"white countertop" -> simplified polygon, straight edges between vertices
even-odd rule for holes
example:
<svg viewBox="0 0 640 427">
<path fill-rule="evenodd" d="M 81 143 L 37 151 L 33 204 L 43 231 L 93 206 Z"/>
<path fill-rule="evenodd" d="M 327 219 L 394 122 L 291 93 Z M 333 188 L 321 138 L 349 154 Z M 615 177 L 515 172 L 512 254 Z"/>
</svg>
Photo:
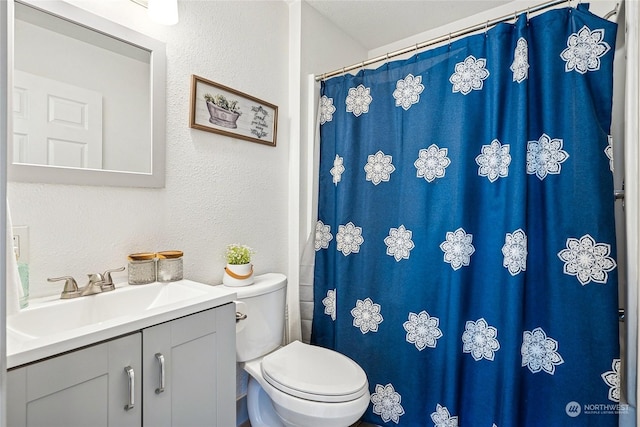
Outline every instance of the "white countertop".
<svg viewBox="0 0 640 427">
<path fill-rule="evenodd" d="M 116 290 L 94 295 L 62 300 L 58 296 L 30 300 L 29 306 L 18 313 L 7 317 L 7 368 L 12 368 L 140 330 L 154 325 L 233 302 L 237 294 L 231 289 L 221 286 L 212 286 L 188 280 L 182 280 L 176 282 L 141 285 L 116 284 Z"/>
</svg>

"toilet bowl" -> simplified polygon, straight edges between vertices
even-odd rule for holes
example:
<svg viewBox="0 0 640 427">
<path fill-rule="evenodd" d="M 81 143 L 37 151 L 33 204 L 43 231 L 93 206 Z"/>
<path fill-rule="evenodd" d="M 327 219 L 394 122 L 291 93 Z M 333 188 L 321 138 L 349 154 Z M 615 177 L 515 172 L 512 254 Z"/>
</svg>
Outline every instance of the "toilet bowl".
<svg viewBox="0 0 640 427">
<path fill-rule="evenodd" d="M 283 338 L 286 279 L 284 275 L 271 273 L 256 277 L 253 285 L 234 289 L 239 297 L 235 307 L 243 319 L 237 322 L 236 339 L 237 360 L 243 363 L 244 370 L 249 374 L 247 401 L 249 416 L 252 427 L 347 427 L 359 420 L 369 405 L 370 395 L 366 374 L 358 364 L 348 357 L 332 350 L 295 341 L 283 347 L 279 346 Z"/>
<path fill-rule="evenodd" d="M 356 422 L 362 415 L 368 406 L 370 397 L 365 373 L 357 364 L 347 357 L 334 351 L 296 341 L 263 357 L 245 363 L 244 368 L 250 375 L 250 383 L 248 393 L 249 410 L 266 412 L 270 409 L 258 393 L 264 393 L 269 397 L 272 408 L 280 419 L 282 426 L 293 427 L 301 426 L 310 427 L 346 427 Z M 265 427 L 273 427 L 273 424 L 264 424 Z M 258 403 L 257 407 L 252 407 L 253 403 Z M 258 394 L 255 398 L 250 393 Z M 252 427 L 256 427 L 252 421 Z"/>
</svg>

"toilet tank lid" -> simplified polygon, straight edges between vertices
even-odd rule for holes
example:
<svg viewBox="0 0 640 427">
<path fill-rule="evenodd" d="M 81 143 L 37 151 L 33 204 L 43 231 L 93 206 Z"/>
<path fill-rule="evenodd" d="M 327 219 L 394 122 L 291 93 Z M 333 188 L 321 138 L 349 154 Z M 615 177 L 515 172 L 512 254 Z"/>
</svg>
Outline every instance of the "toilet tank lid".
<svg viewBox="0 0 640 427">
<path fill-rule="evenodd" d="M 276 291 L 286 286 L 287 282 L 287 279 L 285 275 L 280 273 L 268 273 L 255 276 L 254 284 L 238 287 L 228 287 L 221 285 L 237 293 L 237 299 L 242 299 L 265 294 Z"/>
</svg>

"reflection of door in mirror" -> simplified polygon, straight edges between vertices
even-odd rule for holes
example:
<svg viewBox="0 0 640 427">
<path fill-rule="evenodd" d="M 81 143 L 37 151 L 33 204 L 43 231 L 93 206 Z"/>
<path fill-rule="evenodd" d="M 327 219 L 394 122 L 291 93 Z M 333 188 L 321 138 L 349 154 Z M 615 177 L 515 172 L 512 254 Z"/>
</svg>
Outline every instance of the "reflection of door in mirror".
<svg viewBox="0 0 640 427">
<path fill-rule="evenodd" d="M 13 75 L 14 87 L 14 112 L 13 133 L 14 137 L 13 162 L 68 167 L 102 169 L 102 94 L 76 86 L 63 83 L 21 71 L 15 70 Z"/>
<path fill-rule="evenodd" d="M 14 86 L 14 110 L 14 130 L 13 163 L 31 164 L 145 173 L 150 173 L 152 169 L 150 55 L 148 51 L 21 3 L 16 3 L 15 11 Z"/>
</svg>

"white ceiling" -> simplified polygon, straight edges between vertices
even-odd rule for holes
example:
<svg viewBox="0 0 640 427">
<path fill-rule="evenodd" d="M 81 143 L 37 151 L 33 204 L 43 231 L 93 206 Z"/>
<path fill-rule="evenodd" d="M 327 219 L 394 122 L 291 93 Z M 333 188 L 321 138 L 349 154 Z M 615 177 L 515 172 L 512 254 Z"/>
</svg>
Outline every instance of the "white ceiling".
<svg viewBox="0 0 640 427">
<path fill-rule="evenodd" d="M 338 27 L 368 50 L 374 49 L 473 15 L 482 11 L 508 3 L 513 0 L 350 0 L 306 0 L 308 4 L 331 21 Z"/>
</svg>

